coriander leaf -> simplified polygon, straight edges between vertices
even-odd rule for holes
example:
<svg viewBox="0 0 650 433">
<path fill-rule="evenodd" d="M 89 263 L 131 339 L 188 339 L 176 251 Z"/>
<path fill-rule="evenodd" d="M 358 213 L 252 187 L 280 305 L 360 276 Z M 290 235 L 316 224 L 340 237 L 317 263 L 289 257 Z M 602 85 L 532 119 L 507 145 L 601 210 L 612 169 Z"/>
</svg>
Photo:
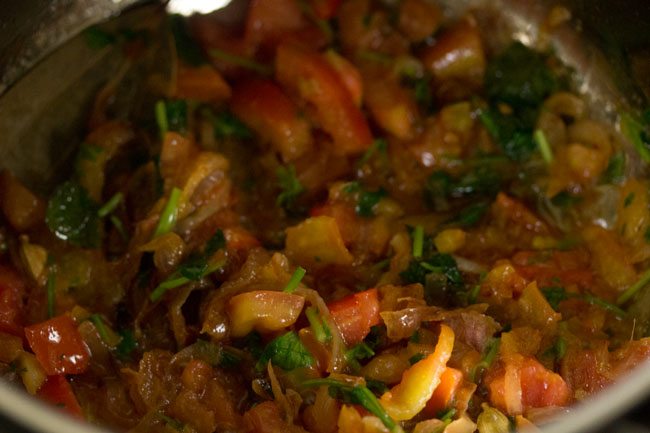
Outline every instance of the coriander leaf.
<svg viewBox="0 0 650 433">
<path fill-rule="evenodd" d="M 374 214 L 374 208 L 385 195 L 386 197 L 386 192 L 382 189 L 373 192 L 369 191 L 361 191 L 359 194 L 357 203 L 355 207 L 355 211 L 359 216 L 366 217 L 372 217 Z"/>
<path fill-rule="evenodd" d="M 289 293 L 293 293 L 297 289 L 299 285 L 306 273 L 305 269 L 300 266 L 296 268 L 289 281 L 283 289 L 283 292 Z"/>
<path fill-rule="evenodd" d="M 439 274 L 445 277 L 447 283 L 454 287 L 460 287 L 463 283 L 462 277 L 455 261 L 451 255 L 447 254 L 436 254 L 424 260 L 412 260 L 406 270 L 402 271 L 399 275 L 406 284 L 420 283 L 425 286 L 427 275 L 431 273 Z"/>
<path fill-rule="evenodd" d="M 425 355 L 421 353 L 418 353 L 409 358 L 409 361 L 410 365 L 413 365 L 425 358 Z"/>
<path fill-rule="evenodd" d="M 491 60 L 486 69 L 485 86 L 487 93 L 491 100 L 502 102 L 518 107 L 522 105 L 537 106 L 541 104 L 547 96 L 559 88 L 559 84 L 557 79 L 546 63 L 546 56 L 525 46 L 519 42 L 514 42 L 502 53 Z"/>
<path fill-rule="evenodd" d="M 629 113 L 621 113 L 620 124 L 621 131 L 630 141 L 645 163 L 650 163 L 650 137 L 648 134 L 647 127 L 633 115 Z"/>
<path fill-rule="evenodd" d="M 251 130 L 240 120 L 230 112 L 226 111 L 218 114 L 213 117 L 212 120 L 215 138 L 222 139 L 228 138 L 243 139 L 247 139 L 252 138 L 253 134 Z"/>
<path fill-rule="evenodd" d="M 90 197 L 85 189 L 80 185 L 72 181 L 67 181 L 57 187 L 49 200 L 46 212 L 46 224 L 52 233 L 59 238 L 72 244 L 86 248 L 95 248 L 99 246 L 101 239 L 99 221 L 97 214 L 97 205 Z"/>
<path fill-rule="evenodd" d="M 84 30 L 83 34 L 87 45 L 92 49 L 98 50 L 103 48 L 116 42 L 116 37 L 113 35 L 102 29 L 97 26 L 92 26 Z"/>
<path fill-rule="evenodd" d="M 534 152 L 536 145 L 533 136 L 533 128 L 526 121 L 514 114 L 502 114 L 498 109 L 488 109 L 480 111 L 479 118 L 490 134 L 497 142 L 504 154 L 514 161 L 521 161 L 525 160 Z"/>
<path fill-rule="evenodd" d="M 425 185 L 425 198 L 429 204 L 433 207 L 434 210 L 441 211 L 445 211 L 449 209 L 449 204 L 448 197 L 452 189 L 452 185 L 453 179 L 449 174 L 443 171 L 434 171 L 428 178 Z"/>
<path fill-rule="evenodd" d="M 198 44 L 194 40 L 190 34 L 187 23 L 184 17 L 180 15 L 172 15 L 169 19 L 169 23 L 174 39 L 177 55 L 186 63 L 191 66 L 198 66 L 206 62 L 202 51 Z"/>
<path fill-rule="evenodd" d="M 460 211 L 457 216 L 447 222 L 451 224 L 456 224 L 462 227 L 470 227 L 478 223 L 489 208 L 489 204 L 485 203 L 476 203 L 465 208 Z"/>
<path fill-rule="evenodd" d="M 385 139 L 379 138 L 374 140 L 372 144 L 359 160 L 358 165 L 363 165 L 367 163 L 371 158 L 377 154 L 381 154 L 386 155 L 388 145 Z"/>
<path fill-rule="evenodd" d="M 351 366 L 354 371 L 358 371 L 361 369 L 361 365 L 359 364 L 359 360 L 367 359 L 375 355 L 375 353 L 368 344 L 362 342 L 358 344 L 346 352 L 345 356 L 347 363 Z"/>
<path fill-rule="evenodd" d="M 269 343 L 262 353 L 257 364 L 257 370 L 264 369 L 269 360 L 275 365 L 287 371 L 302 367 L 308 367 L 312 365 L 314 360 L 311 354 L 303 344 L 298 336 L 295 332 L 291 331 L 275 339 Z"/>
<path fill-rule="evenodd" d="M 601 178 L 601 183 L 611 184 L 621 183 L 624 179 L 625 173 L 625 155 L 622 153 L 617 153 L 610 158 L 608 165 L 606 169 Z"/>
<path fill-rule="evenodd" d="M 560 302 L 561 302 L 569 298 L 565 288 L 558 286 L 552 286 L 550 287 L 545 287 L 541 288 L 541 292 L 547 300 L 550 306 L 557 312 Z"/>
<path fill-rule="evenodd" d="M 122 337 L 119 343 L 116 347 L 114 352 L 118 359 L 125 361 L 130 359 L 132 352 L 136 349 L 137 343 L 135 339 L 134 333 L 129 329 L 124 329 L 117 332 Z"/>
<path fill-rule="evenodd" d="M 282 207 L 286 210 L 288 210 L 292 208 L 297 198 L 302 194 L 305 189 L 297 177 L 294 165 L 289 165 L 285 167 L 279 167 L 276 172 L 279 187 L 282 189 L 276 200 L 276 204 Z"/>
</svg>

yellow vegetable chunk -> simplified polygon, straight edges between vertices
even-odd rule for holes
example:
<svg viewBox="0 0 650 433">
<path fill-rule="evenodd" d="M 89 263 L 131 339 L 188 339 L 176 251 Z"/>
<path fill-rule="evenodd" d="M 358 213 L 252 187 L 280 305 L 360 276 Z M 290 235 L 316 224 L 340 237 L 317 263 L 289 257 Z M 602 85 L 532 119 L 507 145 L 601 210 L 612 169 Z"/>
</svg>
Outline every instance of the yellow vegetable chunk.
<svg viewBox="0 0 650 433">
<path fill-rule="evenodd" d="M 43 384 L 47 378 L 46 372 L 33 354 L 22 351 L 15 360 L 19 368 L 19 373 L 22 379 L 24 385 L 29 394 L 34 395 Z"/>
<path fill-rule="evenodd" d="M 380 403 L 389 415 L 396 421 L 409 420 L 419 413 L 430 399 L 440 382 L 440 378 L 452 353 L 454 342 L 454 331 L 446 325 L 441 325 L 441 331 L 434 352 L 415 364 L 403 373 L 401 382 L 381 396 Z"/>
<path fill-rule="evenodd" d="M 466 233 L 460 229 L 455 228 L 453 229 L 447 229 L 442 231 L 435 237 L 434 242 L 437 249 L 440 253 L 453 253 L 455 252 L 464 246 L 466 239 Z"/>
<path fill-rule="evenodd" d="M 286 254 L 299 263 L 306 266 L 334 264 L 345 265 L 350 264 L 353 258 L 347 249 L 343 241 L 339 228 L 335 219 L 329 216 L 319 216 L 308 218 L 296 226 L 286 229 Z"/>
<path fill-rule="evenodd" d="M 251 292 L 242 293 L 231 298 L 228 305 L 228 312 L 232 337 L 242 337 L 254 330 L 263 333 L 281 330 L 295 323 L 304 305 L 305 300 L 302 296 L 284 292 L 259 290 Z"/>
</svg>

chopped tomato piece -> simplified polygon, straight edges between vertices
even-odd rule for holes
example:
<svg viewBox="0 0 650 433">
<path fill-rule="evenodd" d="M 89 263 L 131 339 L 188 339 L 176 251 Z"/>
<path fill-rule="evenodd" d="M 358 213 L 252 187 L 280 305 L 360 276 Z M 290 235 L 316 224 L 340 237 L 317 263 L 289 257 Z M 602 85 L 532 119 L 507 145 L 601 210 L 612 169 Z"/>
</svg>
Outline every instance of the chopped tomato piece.
<svg viewBox="0 0 650 433">
<path fill-rule="evenodd" d="M 249 44 L 256 45 L 263 43 L 275 42 L 285 34 L 301 29 L 305 23 L 301 10 L 296 0 L 252 0 L 249 7 L 245 31 L 245 39 Z"/>
<path fill-rule="evenodd" d="M 496 407 L 507 411 L 511 415 L 517 415 L 521 410 L 525 411 L 531 408 L 537 408 L 553 406 L 565 406 L 570 402 L 571 396 L 570 388 L 561 376 L 547 369 L 532 357 L 523 357 L 512 361 L 507 361 L 505 367 L 500 374 L 490 380 L 488 387 L 491 402 Z M 511 383 L 514 379 L 518 383 Z"/>
<path fill-rule="evenodd" d="M 55 375 L 53 376 L 49 376 L 45 382 L 38 391 L 36 395 L 43 400 L 53 405 L 62 411 L 78 419 L 84 419 L 82 410 L 70 385 L 63 375 Z"/>
<path fill-rule="evenodd" d="M 309 124 L 305 118 L 300 115 L 297 107 L 289 97 L 283 92 L 281 88 L 271 81 L 257 79 L 247 81 L 236 87 L 231 103 L 231 109 L 243 122 L 251 128 L 264 140 L 268 141 L 274 149 L 280 153 L 285 161 L 293 160 L 307 152 L 312 144 L 312 138 Z"/>
<path fill-rule="evenodd" d="M 219 101 L 224 100 L 229 98 L 231 94 L 231 89 L 220 73 L 210 66 L 205 65 L 197 68 L 188 67 L 180 65 L 177 72 L 176 87 L 174 94 L 175 97 L 183 99 L 191 99 L 206 102 Z"/>
<path fill-rule="evenodd" d="M 334 50 L 328 50 L 325 54 L 326 59 L 338 74 L 339 78 L 350 94 L 356 106 L 360 106 L 361 104 L 363 93 L 363 84 L 361 75 L 357 68 L 349 61 L 344 57 L 340 55 Z"/>
<path fill-rule="evenodd" d="M 448 367 L 447 367 L 440 376 L 440 382 L 427 403 L 425 410 L 429 416 L 437 416 L 442 411 L 450 407 L 452 404 L 457 391 L 461 386 L 463 379 L 463 374 L 461 371 Z"/>
<path fill-rule="evenodd" d="M 381 322 L 378 294 L 377 289 L 373 288 L 368 290 L 350 295 L 337 301 L 327 304 L 333 319 L 341 332 L 346 343 L 350 346 L 359 343 L 368 335 L 371 327 Z"/>
<path fill-rule="evenodd" d="M 304 305 L 304 297 L 289 293 L 277 291 L 261 290 L 239 294 L 230 299 L 228 307 L 231 329 L 231 335 L 235 337 L 242 337 L 254 330 L 261 332 L 267 332 L 278 331 L 295 323 Z"/>
<path fill-rule="evenodd" d="M 340 79 L 338 74 L 332 65 L 319 53 L 297 45 L 287 43 L 279 46 L 277 50 L 276 61 L 276 78 L 287 88 L 314 106 L 316 119 L 323 130 L 330 134 L 334 142 L 335 149 L 342 154 L 354 154 L 362 152 L 372 144 L 372 136 L 367 121 L 361 111 L 354 103 L 352 96 Z"/>
<path fill-rule="evenodd" d="M 18 274 L 10 268 L 5 266 L 0 266 L 0 331 L 10 333 L 16 335 L 22 335 L 22 318 L 23 298 L 25 290 L 25 284 Z"/>
<path fill-rule="evenodd" d="M 68 315 L 61 315 L 41 323 L 30 326 L 25 328 L 25 335 L 31 348 L 48 375 L 67 374 L 77 374 L 82 373 L 89 367 L 90 355 L 89 350 L 82 338 L 73 320 Z"/>
</svg>

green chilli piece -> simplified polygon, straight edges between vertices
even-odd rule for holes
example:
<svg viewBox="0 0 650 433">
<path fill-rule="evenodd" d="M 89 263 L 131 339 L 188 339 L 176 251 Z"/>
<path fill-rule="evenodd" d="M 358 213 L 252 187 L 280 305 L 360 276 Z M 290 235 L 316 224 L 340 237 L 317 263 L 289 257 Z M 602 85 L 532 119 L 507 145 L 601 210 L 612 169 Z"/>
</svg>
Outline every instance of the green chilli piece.
<svg viewBox="0 0 650 433">
<path fill-rule="evenodd" d="M 624 291 L 617 299 L 616 304 L 620 306 L 624 304 L 630 300 L 635 294 L 649 283 L 650 283 L 650 268 L 642 275 L 637 282 Z"/>
<path fill-rule="evenodd" d="M 543 131 L 537 128 L 534 133 L 533 137 L 544 160 L 547 164 L 551 164 L 553 161 L 553 155 L 552 150 L 548 141 Z"/>
<path fill-rule="evenodd" d="M 289 293 L 293 293 L 297 289 L 299 284 L 305 275 L 307 271 L 301 267 L 297 267 L 287 285 L 284 287 L 283 292 Z"/>
<path fill-rule="evenodd" d="M 158 224 L 154 233 L 154 238 L 167 233 L 171 231 L 175 226 L 178 214 L 178 203 L 182 192 L 178 187 L 174 187 L 171 192 L 168 201 L 161 214 Z"/>
</svg>

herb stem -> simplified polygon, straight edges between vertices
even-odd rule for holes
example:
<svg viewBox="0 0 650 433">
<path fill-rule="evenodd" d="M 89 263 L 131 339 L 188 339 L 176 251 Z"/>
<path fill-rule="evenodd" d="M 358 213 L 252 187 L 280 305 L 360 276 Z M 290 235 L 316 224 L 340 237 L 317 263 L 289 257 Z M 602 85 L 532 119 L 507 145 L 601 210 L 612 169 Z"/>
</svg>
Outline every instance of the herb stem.
<svg viewBox="0 0 650 433">
<path fill-rule="evenodd" d="M 306 308 L 305 314 L 317 340 L 322 343 L 328 341 L 331 337 L 331 335 L 320 317 L 317 309 L 313 307 Z"/>
<path fill-rule="evenodd" d="M 228 63 L 248 69 L 263 75 L 271 76 L 273 72 L 272 68 L 254 61 L 245 57 L 235 55 L 219 49 L 209 49 L 209 55 L 214 58 Z"/>
<path fill-rule="evenodd" d="M 297 289 L 299 284 L 305 275 L 307 271 L 301 267 L 297 267 L 289 281 L 285 287 L 284 286 L 283 292 L 289 293 L 293 293 Z"/>
<path fill-rule="evenodd" d="M 625 317 L 627 313 L 619 307 L 595 296 L 587 294 L 583 295 L 583 299 L 590 304 L 598 306 L 606 310 L 611 312 L 618 317 L 621 318 Z"/>
<path fill-rule="evenodd" d="M 156 121 L 162 137 L 168 132 L 169 126 L 167 116 L 166 103 L 162 100 L 158 100 L 155 105 L 155 115 Z"/>
<path fill-rule="evenodd" d="M 423 226 L 419 225 L 414 228 L 413 233 L 413 247 L 412 254 L 414 258 L 421 258 L 423 253 L 424 237 L 424 231 Z"/>
<path fill-rule="evenodd" d="M 623 292 L 617 299 L 616 304 L 620 306 L 624 304 L 632 298 L 635 294 L 649 283 L 650 283 L 650 268 L 639 278 L 639 280 Z"/>
<path fill-rule="evenodd" d="M 168 201 L 161 214 L 158 224 L 154 233 L 154 238 L 167 233 L 172 230 L 176 222 L 178 214 L 178 203 L 182 192 L 178 187 L 174 187 L 171 192 Z"/>
<path fill-rule="evenodd" d="M 108 215 L 113 212 L 122 201 L 123 199 L 123 195 L 120 191 L 112 197 L 99 209 L 97 213 L 100 218 L 106 217 Z"/>
<path fill-rule="evenodd" d="M 543 131 L 537 128 L 534 133 L 533 137 L 544 160 L 547 164 L 551 164 L 553 161 L 553 155 L 552 150 L 548 141 Z"/>
</svg>

